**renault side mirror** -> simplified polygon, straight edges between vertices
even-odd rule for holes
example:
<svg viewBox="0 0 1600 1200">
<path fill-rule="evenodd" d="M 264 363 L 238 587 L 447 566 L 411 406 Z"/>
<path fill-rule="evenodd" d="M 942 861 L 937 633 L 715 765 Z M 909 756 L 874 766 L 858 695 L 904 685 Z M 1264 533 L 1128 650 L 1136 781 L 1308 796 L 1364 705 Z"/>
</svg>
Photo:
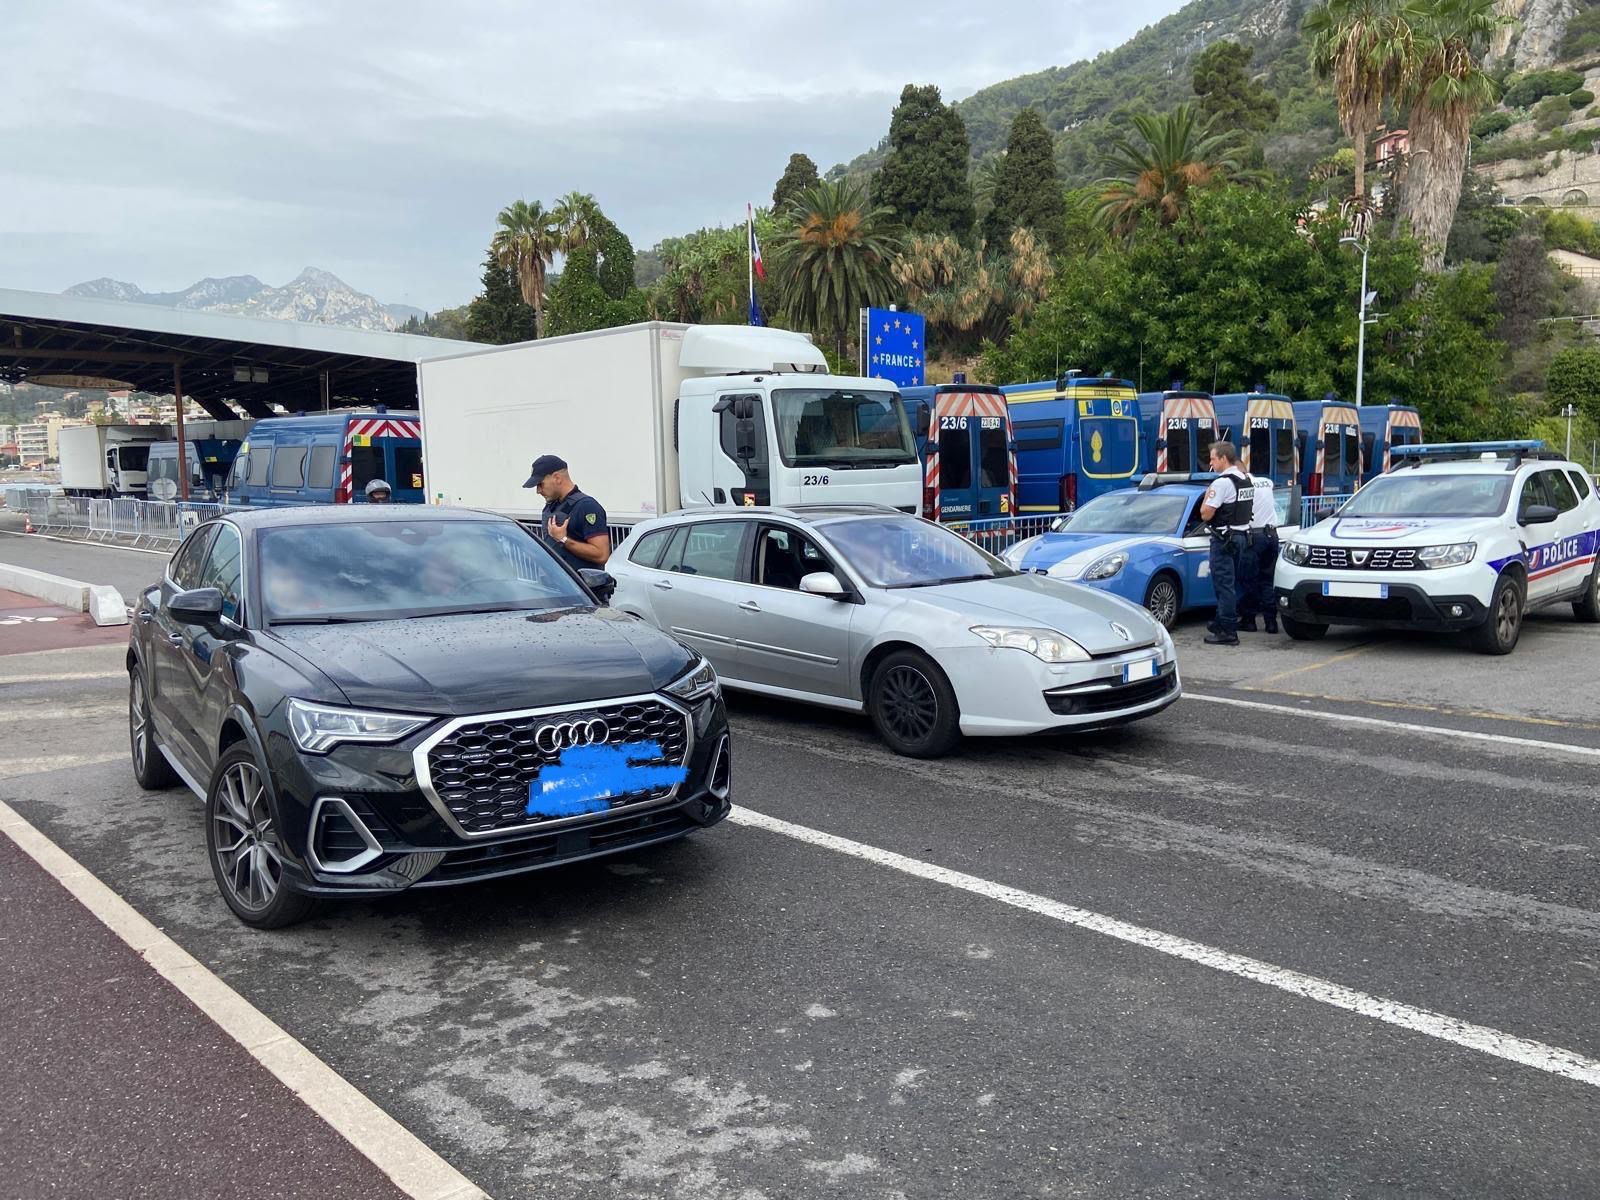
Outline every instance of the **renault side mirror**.
<svg viewBox="0 0 1600 1200">
<path fill-rule="evenodd" d="M 847 599 L 848 594 L 836 576 L 832 572 L 820 571 L 807 574 L 800 580 L 799 589 L 803 593 L 822 596 L 837 600 Z"/>
</svg>

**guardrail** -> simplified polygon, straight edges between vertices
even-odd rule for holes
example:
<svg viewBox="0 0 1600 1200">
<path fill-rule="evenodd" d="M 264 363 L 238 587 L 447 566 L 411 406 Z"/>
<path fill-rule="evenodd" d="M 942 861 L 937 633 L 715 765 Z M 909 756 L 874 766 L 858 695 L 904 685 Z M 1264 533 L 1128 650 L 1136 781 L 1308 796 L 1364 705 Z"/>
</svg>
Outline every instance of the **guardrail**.
<svg viewBox="0 0 1600 1200">
<path fill-rule="evenodd" d="M 1043 514 L 1039 515 L 1006 517 L 960 522 L 946 522 L 946 527 L 960 534 L 976 545 L 992 554 L 998 554 L 1018 542 L 1049 531 L 1053 522 L 1064 514 Z"/>
<path fill-rule="evenodd" d="M 175 547 L 191 528 L 223 512 L 221 506 L 214 504 L 144 501 L 133 499 L 101 499 L 37 493 L 26 496 L 24 507 L 30 523 L 38 532 L 143 547 Z"/>
<path fill-rule="evenodd" d="M 1334 494 L 1328 495 L 1304 497 L 1301 503 L 1301 512 L 1300 527 L 1305 528 L 1311 526 L 1331 516 L 1351 498 L 1354 494 Z"/>
</svg>

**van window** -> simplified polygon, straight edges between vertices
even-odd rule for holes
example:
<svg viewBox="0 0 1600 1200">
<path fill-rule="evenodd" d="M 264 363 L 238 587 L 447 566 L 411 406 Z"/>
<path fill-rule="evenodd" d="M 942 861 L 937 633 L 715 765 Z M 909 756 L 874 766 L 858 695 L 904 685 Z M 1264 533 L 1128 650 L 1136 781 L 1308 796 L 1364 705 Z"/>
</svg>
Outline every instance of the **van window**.
<svg viewBox="0 0 1600 1200">
<path fill-rule="evenodd" d="M 1280 428 L 1276 435 L 1276 473 L 1284 478 L 1291 478 L 1295 473 L 1295 449 L 1293 432 L 1287 428 Z"/>
<path fill-rule="evenodd" d="M 1013 424 L 1013 432 L 1018 444 L 1018 451 L 1058 449 L 1063 445 L 1064 422 L 1060 419 L 1020 422 Z"/>
<path fill-rule="evenodd" d="M 421 446 L 396 446 L 394 453 L 396 478 L 391 483 L 395 489 L 412 489 L 421 490 L 424 485 Z"/>
<path fill-rule="evenodd" d="M 385 472 L 384 454 L 381 444 L 369 444 L 351 447 L 352 481 L 354 494 L 362 495 L 367 484 L 375 479 L 383 479 L 394 487 L 394 482 L 387 479 Z"/>
<path fill-rule="evenodd" d="M 1341 435 L 1338 427 L 1325 427 L 1323 434 L 1323 469 L 1325 474 L 1336 474 L 1341 473 Z"/>
<path fill-rule="evenodd" d="M 1198 463 L 1209 467 L 1211 449 L 1216 440 L 1216 430 L 1207 420 L 1202 418 L 1196 433 L 1196 459 Z"/>
<path fill-rule="evenodd" d="M 248 479 L 250 454 L 246 451 L 237 455 L 230 469 L 227 484 L 227 488 L 236 489 L 244 485 Z"/>
<path fill-rule="evenodd" d="M 1167 472 L 1183 474 L 1192 472 L 1196 470 L 1191 454 L 1188 418 L 1171 418 L 1166 423 L 1166 432 Z M 1209 456 L 1206 463 L 1209 467 Z"/>
<path fill-rule="evenodd" d="M 303 445 L 278 445 L 276 449 L 271 472 L 271 485 L 275 488 L 301 488 L 304 484 L 304 462 L 308 448 Z"/>
<path fill-rule="evenodd" d="M 940 489 L 957 490 L 969 488 L 972 484 L 971 444 L 967 418 L 952 418 L 949 425 L 945 425 L 943 418 L 938 433 L 940 461 Z"/>
<path fill-rule="evenodd" d="M 1009 487 L 1010 481 L 1009 451 L 1004 428 L 983 427 L 979 430 L 981 486 L 1003 488 Z"/>
<path fill-rule="evenodd" d="M 312 446 L 307 474 L 307 485 L 314 489 L 327 489 L 333 486 L 333 470 L 336 452 L 336 447 L 324 444 Z"/>
<path fill-rule="evenodd" d="M 271 456 L 267 447 L 263 446 L 252 451 L 249 456 L 249 485 L 254 488 L 262 488 L 268 484 L 271 461 Z"/>
<path fill-rule="evenodd" d="M 1361 463 L 1361 452 L 1358 432 L 1348 428 L 1344 432 L 1343 444 L 1344 460 L 1344 475 L 1359 478 L 1362 470 Z"/>
<path fill-rule="evenodd" d="M 1362 435 L 1361 453 L 1363 474 L 1371 471 L 1375 452 L 1375 433 L 1368 432 Z"/>
</svg>

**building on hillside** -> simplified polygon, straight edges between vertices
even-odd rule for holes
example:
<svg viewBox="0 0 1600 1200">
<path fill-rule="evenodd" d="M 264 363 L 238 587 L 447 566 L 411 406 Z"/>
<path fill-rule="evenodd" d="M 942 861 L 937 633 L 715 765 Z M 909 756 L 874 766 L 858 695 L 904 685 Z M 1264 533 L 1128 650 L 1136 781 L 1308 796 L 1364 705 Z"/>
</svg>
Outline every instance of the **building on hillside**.
<svg viewBox="0 0 1600 1200">
<path fill-rule="evenodd" d="M 1398 129 L 1383 133 L 1374 141 L 1374 156 L 1376 164 L 1381 167 L 1390 164 L 1391 160 L 1409 155 L 1410 150 L 1409 133 L 1408 129 Z"/>
</svg>

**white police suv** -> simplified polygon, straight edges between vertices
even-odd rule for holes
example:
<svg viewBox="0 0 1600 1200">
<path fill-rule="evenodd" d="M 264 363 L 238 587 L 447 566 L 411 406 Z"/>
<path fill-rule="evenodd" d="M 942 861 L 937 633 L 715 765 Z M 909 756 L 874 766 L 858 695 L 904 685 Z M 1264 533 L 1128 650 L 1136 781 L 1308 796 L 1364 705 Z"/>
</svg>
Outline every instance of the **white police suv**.
<svg viewBox="0 0 1600 1200">
<path fill-rule="evenodd" d="M 1600 500 L 1586 472 L 1537 441 L 1394 446 L 1392 468 L 1365 485 L 1332 518 L 1300 530 L 1283 542 L 1274 581 L 1280 618 L 1288 635 L 1303 641 L 1322 637 L 1330 625 L 1470 632 L 1474 647 L 1488 654 L 1507 654 L 1515 647 L 1525 613 L 1559 603 L 1570 603 L 1578 620 L 1600 622 L 1600 577 L 1595 556 L 1600 539 Z"/>
</svg>

